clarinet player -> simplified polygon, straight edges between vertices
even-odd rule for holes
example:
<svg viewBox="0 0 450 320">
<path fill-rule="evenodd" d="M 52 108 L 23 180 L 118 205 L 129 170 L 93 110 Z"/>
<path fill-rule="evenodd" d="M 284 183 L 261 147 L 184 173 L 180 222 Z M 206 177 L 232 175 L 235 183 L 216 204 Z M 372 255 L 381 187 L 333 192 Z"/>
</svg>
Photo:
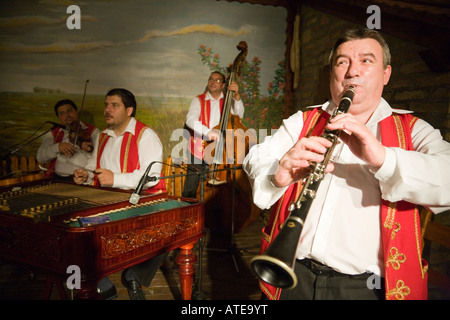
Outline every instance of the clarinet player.
<svg viewBox="0 0 450 320">
<path fill-rule="evenodd" d="M 326 138 L 308 135 L 321 124 L 322 117 L 333 112 L 348 86 L 356 87 L 353 102 L 347 113 L 336 116 L 325 127 L 330 130 L 341 130 L 340 138 L 333 152 L 333 162 L 327 165 L 325 177 L 317 191 L 303 226 L 295 256 L 294 272 L 298 280 L 297 286 L 287 291 L 261 281 L 260 286 L 265 299 L 427 299 L 427 285 L 426 262 L 420 257 L 420 241 L 415 232 L 419 227 L 417 214 L 422 207 L 436 214 L 450 209 L 450 144 L 443 139 L 440 132 L 424 121 L 415 117 L 410 111 L 394 109 L 382 96 L 384 86 L 388 84 L 392 70 L 388 44 L 376 30 L 351 29 L 337 40 L 330 54 L 330 83 L 331 99 L 322 105 L 299 112 L 284 120 L 278 132 L 251 149 L 243 165 L 252 185 L 254 202 L 261 208 L 271 208 L 269 223 L 263 230 L 262 253 L 276 237 L 289 213 L 287 209 L 301 189 L 300 182 L 309 171 L 311 162 L 320 162 L 331 144 Z"/>
</svg>

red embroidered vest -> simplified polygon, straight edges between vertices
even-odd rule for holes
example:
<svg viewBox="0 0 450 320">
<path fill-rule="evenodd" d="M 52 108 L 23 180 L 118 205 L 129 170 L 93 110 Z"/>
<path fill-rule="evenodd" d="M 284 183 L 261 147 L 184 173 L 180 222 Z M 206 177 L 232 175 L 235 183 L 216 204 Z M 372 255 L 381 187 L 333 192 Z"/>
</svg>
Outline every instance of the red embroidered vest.
<svg viewBox="0 0 450 320">
<path fill-rule="evenodd" d="M 190 137 L 190 141 L 188 144 L 188 149 L 195 157 L 202 160 L 204 156 L 205 142 L 203 139 L 192 131 Z M 207 92 L 204 93 L 196 97 L 200 100 L 201 111 L 200 115 L 199 120 L 204 125 L 210 128 L 210 116 L 211 110 L 210 99 L 206 100 L 206 96 Z M 223 97 L 220 100 L 220 114 L 222 114 L 223 104 Z"/>
<path fill-rule="evenodd" d="M 134 135 L 129 132 L 125 132 L 124 135 L 121 146 L 120 157 L 121 173 L 130 173 L 140 168 L 138 148 L 139 142 L 144 131 L 148 127 L 140 121 L 136 120 L 135 133 Z M 97 157 L 97 168 L 100 168 L 100 160 L 106 145 L 110 137 L 110 136 L 102 132 L 99 141 Z M 160 179 L 157 185 L 149 188 L 142 192 L 149 193 L 155 193 L 159 191 L 166 192 L 166 189 L 164 179 Z M 97 176 L 95 176 L 94 181 L 94 185 L 100 186 Z"/>
<path fill-rule="evenodd" d="M 62 142 L 64 135 L 64 129 L 59 127 L 55 127 L 51 132 L 54 138 L 54 143 L 58 143 Z M 55 168 L 56 162 L 56 158 L 51 161 L 45 174 L 43 176 L 48 177 L 52 175 Z M 92 133 L 95 129 L 94 125 L 85 124 L 88 130 L 88 138 L 90 139 Z"/>
<path fill-rule="evenodd" d="M 427 299 L 427 262 L 421 258 L 421 244 L 419 211 L 417 206 L 403 201 L 392 203 L 381 199 L 381 208 L 382 242 L 384 254 L 386 295 L 386 299 Z M 382 144 L 388 147 L 398 147 L 412 151 L 411 130 L 417 118 L 409 114 L 394 114 L 380 122 Z M 271 213 L 268 225 L 264 228 L 261 247 L 262 254 L 277 235 L 288 215 L 288 205 L 299 196 L 301 189 L 301 182 L 291 185 L 273 207 Z M 317 136 L 321 135 L 330 115 L 318 108 L 304 113 L 304 125 L 299 138 L 306 136 Z M 260 288 L 269 299 L 280 299 L 281 289 L 260 281 Z"/>
</svg>

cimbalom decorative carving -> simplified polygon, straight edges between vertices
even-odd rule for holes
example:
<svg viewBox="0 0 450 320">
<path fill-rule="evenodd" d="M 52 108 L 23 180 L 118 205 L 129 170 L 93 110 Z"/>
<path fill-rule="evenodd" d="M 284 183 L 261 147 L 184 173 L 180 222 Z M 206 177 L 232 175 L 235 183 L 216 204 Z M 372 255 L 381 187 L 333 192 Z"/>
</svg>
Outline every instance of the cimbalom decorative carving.
<svg viewBox="0 0 450 320">
<path fill-rule="evenodd" d="M 114 257 L 122 254 L 142 247 L 152 243 L 157 242 L 197 227 L 197 222 L 195 217 L 190 217 L 183 220 L 173 221 L 138 229 L 125 232 L 102 236 L 103 259 L 106 259 Z"/>
</svg>

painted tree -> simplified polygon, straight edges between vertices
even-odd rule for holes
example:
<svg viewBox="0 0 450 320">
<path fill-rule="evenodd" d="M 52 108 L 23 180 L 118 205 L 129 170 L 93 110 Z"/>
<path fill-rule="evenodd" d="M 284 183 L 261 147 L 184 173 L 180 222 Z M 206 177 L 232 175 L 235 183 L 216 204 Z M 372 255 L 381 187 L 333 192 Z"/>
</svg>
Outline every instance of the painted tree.
<svg viewBox="0 0 450 320">
<path fill-rule="evenodd" d="M 266 129 L 277 128 L 280 124 L 282 117 L 284 78 L 285 70 L 284 61 L 278 62 L 278 68 L 275 72 L 274 79 L 267 85 L 268 96 L 261 95 L 260 71 L 261 59 L 254 57 L 251 61 L 245 60 L 240 69 L 240 73 L 236 78 L 237 83 L 239 84 L 241 97 L 244 102 L 245 112 L 243 122 L 247 127 L 257 129 Z M 221 63 L 219 54 L 214 54 L 213 50 L 201 44 L 198 49 L 198 54 L 200 55 L 202 63 L 206 65 L 210 71 L 218 71 L 227 76 L 232 66 L 231 62 L 227 67 L 221 66 Z"/>
</svg>

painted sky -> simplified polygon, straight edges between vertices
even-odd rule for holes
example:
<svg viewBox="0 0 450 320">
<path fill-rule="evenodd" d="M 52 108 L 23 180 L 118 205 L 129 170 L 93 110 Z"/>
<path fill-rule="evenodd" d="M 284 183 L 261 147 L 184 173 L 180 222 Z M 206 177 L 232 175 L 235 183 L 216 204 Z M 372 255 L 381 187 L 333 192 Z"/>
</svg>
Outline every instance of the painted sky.
<svg viewBox="0 0 450 320">
<path fill-rule="evenodd" d="M 221 56 L 221 66 L 230 64 L 239 52 L 235 46 L 242 40 L 247 42 L 249 49 L 247 60 L 251 60 L 255 56 L 261 59 L 261 89 L 265 90 L 269 81 L 273 79 L 277 63 L 283 59 L 285 50 L 286 9 L 279 7 L 234 3 L 210 0 L 126 0 L 67 1 L 59 0 L 18 1 L 1 1 L 0 2 L 0 91 L 32 91 L 35 86 L 61 90 L 68 93 L 83 93 L 85 80 L 89 79 L 88 93 L 104 94 L 109 88 L 124 87 L 139 95 L 190 97 L 199 93 L 204 89 L 209 72 L 207 66 L 203 65 L 197 52 L 199 45 L 205 45 Z M 65 23 L 70 15 L 66 11 L 70 4 L 78 5 L 81 10 L 81 30 L 69 30 Z"/>
</svg>

